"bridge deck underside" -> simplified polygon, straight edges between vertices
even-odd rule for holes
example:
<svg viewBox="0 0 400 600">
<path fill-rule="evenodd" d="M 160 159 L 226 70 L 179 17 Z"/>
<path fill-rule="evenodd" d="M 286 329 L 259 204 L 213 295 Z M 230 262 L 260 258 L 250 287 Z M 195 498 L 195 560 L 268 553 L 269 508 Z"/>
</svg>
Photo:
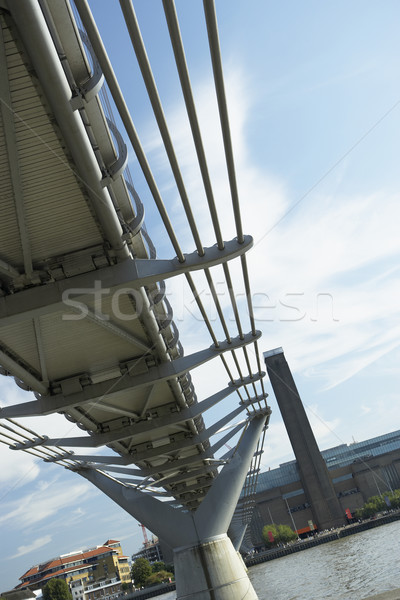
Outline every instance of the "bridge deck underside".
<svg viewBox="0 0 400 600">
<path fill-rule="evenodd" d="M 104 448 L 100 453 L 83 458 L 64 457 L 60 462 L 71 468 L 103 460 L 105 470 L 124 473 L 133 486 L 141 481 L 189 507 L 197 506 L 218 473 L 209 439 L 219 427 L 207 431 L 191 379 L 190 370 L 226 352 L 242 349 L 259 338 L 254 329 L 248 337 L 241 332 L 210 348 L 185 357 L 165 294 L 162 273 L 184 277 L 177 259 L 157 275 L 155 250 L 142 224 L 142 208 L 121 159 L 122 146 L 99 98 L 93 57 L 81 37 L 69 2 L 60 0 L 38 3 L 27 1 L 25 9 L 1 1 L 0 73 L 2 90 L 0 120 L 0 173 L 2 185 L 0 200 L 0 362 L 3 375 L 12 375 L 23 390 L 32 391 L 23 402 L 2 407 L 1 416 L 8 419 L 60 413 L 79 426 L 79 434 L 68 445 L 68 440 L 18 438 L 23 449 L 47 447 Z M 247 383 L 239 369 L 238 380 L 227 377 L 225 397 L 243 385 L 247 392 L 230 405 L 238 411 L 251 411 L 255 401 L 265 403 L 265 394 L 256 392 L 253 403 L 245 385 L 263 377 L 257 362 Z M 195 262 L 195 269 L 205 271 L 217 263 L 206 260 L 212 254 L 205 249 L 203 262 Z M 23 10 L 33 10 L 29 23 L 24 25 Z M 230 260 L 221 248 L 221 263 Z M 208 402 L 207 408 L 217 403 L 220 398 Z M 222 428 L 229 420 L 219 422 Z"/>
</svg>

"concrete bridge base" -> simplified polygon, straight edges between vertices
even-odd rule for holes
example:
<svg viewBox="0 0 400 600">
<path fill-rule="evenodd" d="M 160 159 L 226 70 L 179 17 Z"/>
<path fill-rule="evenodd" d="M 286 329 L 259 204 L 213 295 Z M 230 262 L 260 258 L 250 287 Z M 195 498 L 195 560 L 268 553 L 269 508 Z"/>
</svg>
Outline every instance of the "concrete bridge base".
<svg viewBox="0 0 400 600">
<path fill-rule="evenodd" d="M 149 494 L 120 482 L 109 475 L 89 466 L 83 466 L 78 472 L 100 489 L 137 520 L 155 533 L 173 549 L 176 581 L 177 600 L 257 600 L 257 596 L 248 577 L 246 568 L 237 551 L 244 532 L 230 524 L 232 520 L 258 440 L 269 415 L 269 407 L 249 414 L 246 428 L 232 456 L 226 463 L 212 484 L 207 494 L 195 511 L 173 507 Z M 237 549 L 227 533 L 229 529 L 236 542 Z"/>
<path fill-rule="evenodd" d="M 222 535 L 196 546 L 175 549 L 174 554 L 177 600 L 257 600 L 257 596 L 249 579 L 243 561 L 236 551 L 229 537 Z"/>
</svg>

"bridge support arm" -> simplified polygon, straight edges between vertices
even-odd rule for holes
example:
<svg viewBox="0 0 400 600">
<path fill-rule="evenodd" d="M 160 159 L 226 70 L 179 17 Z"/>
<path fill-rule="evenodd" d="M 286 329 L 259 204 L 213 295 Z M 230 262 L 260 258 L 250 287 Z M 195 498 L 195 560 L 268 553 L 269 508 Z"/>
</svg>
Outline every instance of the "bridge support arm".
<svg viewBox="0 0 400 600">
<path fill-rule="evenodd" d="M 246 478 L 257 443 L 269 413 L 267 408 L 256 413 L 249 423 L 235 454 L 223 468 L 214 482 L 206 497 L 197 510 L 195 516 L 196 525 L 201 534 L 203 539 L 226 533 L 230 524 Z"/>
<path fill-rule="evenodd" d="M 123 484 L 103 472 L 90 468 L 83 468 L 78 471 L 80 475 L 87 479 L 133 517 L 146 526 L 149 530 L 154 532 L 172 547 L 190 544 L 196 535 L 192 518 L 189 514 L 185 513 L 179 509 L 174 509 L 168 504 L 138 490 Z"/>
<path fill-rule="evenodd" d="M 168 543 L 174 549 L 174 560 L 177 583 L 177 599 L 190 598 L 194 600 L 238 600 L 245 597 L 249 600 L 257 600 L 242 560 L 227 533 L 260 435 L 269 415 L 269 408 L 252 413 L 249 422 L 235 453 L 228 463 L 224 466 L 200 505 L 194 512 L 186 512 L 181 509 L 172 507 L 143 492 L 123 484 L 102 472 L 91 468 L 81 468 L 79 473 L 94 484 L 131 515 Z M 244 531 L 235 531 L 236 544 L 240 544 Z"/>
<path fill-rule="evenodd" d="M 228 530 L 228 534 L 236 551 L 239 551 L 243 541 L 247 528 L 248 524 L 237 524 L 232 522 Z"/>
</svg>

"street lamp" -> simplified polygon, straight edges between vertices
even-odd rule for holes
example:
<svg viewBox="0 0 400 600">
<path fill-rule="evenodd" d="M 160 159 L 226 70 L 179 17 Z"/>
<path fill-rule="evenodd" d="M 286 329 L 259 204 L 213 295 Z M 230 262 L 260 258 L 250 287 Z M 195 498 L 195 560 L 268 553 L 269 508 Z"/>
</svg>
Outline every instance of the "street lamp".
<svg viewBox="0 0 400 600">
<path fill-rule="evenodd" d="M 297 532 L 297 528 L 295 524 L 293 516 L 291 512 L 286 498 L 284 498 L 284 499 L 286 503 L 287 509 L 293 524 L 294 530 L 297 535 L 297 539 L 299 539 L 299 536 Z"/>
</svg>

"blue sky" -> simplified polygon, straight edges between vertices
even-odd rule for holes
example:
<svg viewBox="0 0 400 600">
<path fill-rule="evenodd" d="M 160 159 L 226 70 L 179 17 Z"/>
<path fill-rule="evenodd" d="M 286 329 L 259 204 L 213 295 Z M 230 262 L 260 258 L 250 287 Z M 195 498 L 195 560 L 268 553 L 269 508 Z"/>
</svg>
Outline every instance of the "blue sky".
<svg viewBox="0 0 400 600">
<path fill-rule="evenodd" d="M 245 234 L 253 235 L 255 243 L 248 257 L 257 327 L 263 331 L 260 350 L 283 347 L 321 448 L 362 440 L 400 428 L 399 377 L 399 225 L 400 77 L 399 2 L 362 1 L 325 3 L 308 1 L 217 0 L 216 5 Z M 81 478 L 54 465 L 36 463 L 31 457 L 0 448 L 3 469 L 0 474 L 1 529 L 0 590 L 12 588 L 26 569 L 41 560 L 113 538 L 120 539 L 127 555 L 137 550 L 142 542 L 141 531 L 132 519 Z M 189 236 L 139 72 L 122 26 L 118 2 L 99 0 L 90 2 L 165 203 L 179 230 L 185 253 L 195 250 Z M 196 207 L 202 206 L 202 193 L 161 4 L 158 0 L 139 0 L 134 3 L 186 184 L 206 245 L 215 243 L 207 216 Z M 201 1 L 183 0 L 176 5 L 215 192 L 223 212 L 228 193 Z M 170 281 L 169 296 L 186 353 L 210 344 L 209 339 L 193 335 L 198 329 L 193 309 L 180 281 Z M 273 411 L 263 459 L 263 468 L 273 467 L 293 456 L 274 398 L 270 396 Z M 129 162 L 136 187 L 146 206 L 146 224 L 161 257 L 173 256 L 133 153 Z M 215 379 L 221 376 L 216 365 L 192 372 L 199 399 L 209 396 Z M 4 377 L 1 382 L 2 404 L 16 401 L 23 393 Z M 227 240 L 234 236 L 231 219 L 224 212 L 223 231 Z M 42 433 L 48 433 L 46 422 L 31 420 L 28 424 Z M 53 421 L 52 428 L 64 433 L 69 426 Z"/>
</svg>

